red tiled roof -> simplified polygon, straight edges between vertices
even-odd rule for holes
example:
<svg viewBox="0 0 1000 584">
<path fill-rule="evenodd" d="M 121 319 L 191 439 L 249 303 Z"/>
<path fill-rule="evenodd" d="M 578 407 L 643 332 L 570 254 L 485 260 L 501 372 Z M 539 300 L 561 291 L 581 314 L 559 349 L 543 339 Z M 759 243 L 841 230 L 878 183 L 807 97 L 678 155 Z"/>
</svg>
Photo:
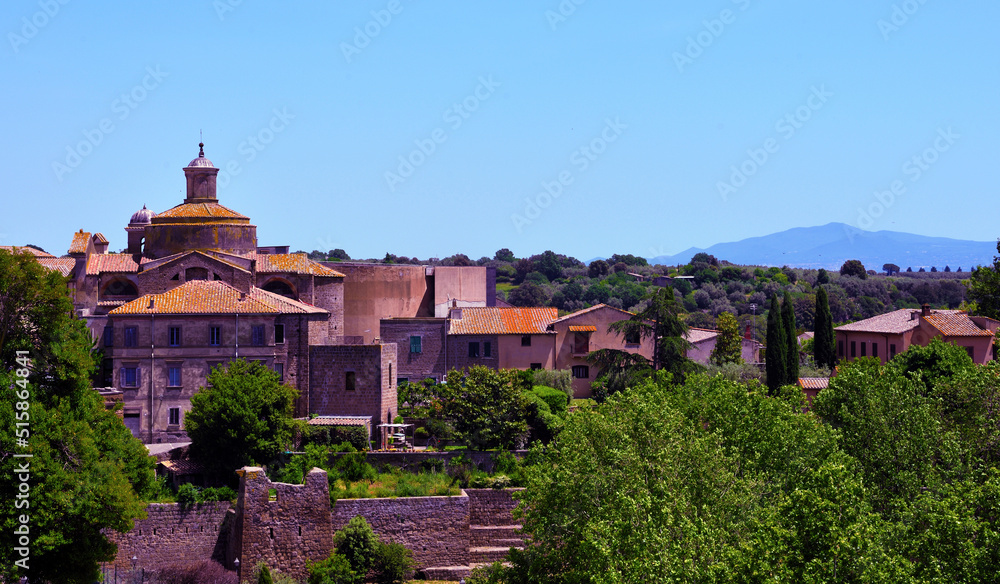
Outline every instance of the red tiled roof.
<svg viewBox="0 0 1000 584">
<path fill-rule="evenodd" d="M 919 326 L 921 311 L 916 309 L 901 309 L 838 327 L 834 330 L 849 332 L 864 332 L 886 334 L 902 334 Z M 962 311 L 953 310 L 934 310 L 931 315 L 953 315 Z"/>
<path fill-rule="evenodd" d="M 604 304 L 597 304 L 597 305 L 577 311 L 556 319 L 553 323 L 558 323 L 573 319 L 597 310 L 606 309 L 617 311 L 623 314 L 623 320 L 635 315 L 633 313 L 620 309 Z"/>
<path fill-rule="evenodd" d="M 308 420 L 307 424 L 313 426 L 370 426 L 371 417 L 353 416 L 318 416 Z"/>
<path fill-rule="evenodd" d="M 830 379 L 825 377 L 819 378 L 799 378 L 798 381 L 801 388 L 809 390 L 813 389 L 818 390 L 827 388 L 829 384 Z"/>
<path fill-rule="evenodd" d="M 110 243 L 107 239 L 103 234 L 98 232 L 99 233 L 94 234 L 93 238 L 95 242 L 100 243 Z"/>
<path fill-rule="evenodd" d="M 11 253 L 21 253 L 26 252 L 40 258 L 54 258 L 55 256 L 46 252 L 31 247 L 23 246 L 0 246 L 0 250 L 5 250 Z"/>
<path fill-rule="evenodd" d="M 129 254 L 119 254 L 93 254 L 88 258 L 86 268 L 86 275 L 99 275 L 102 273 L 138 273 L 139 269 L 139 265 L 135 262 L 133 255 Z"/>
<path fill-rule="evenodd" d="M 154 215 L 152 222 L 157 224 L 157 219 L 188 218 L 196 219 L 200 218 L 249 220 L 249 218 L 218 203 L 185 203 L 176 206 L 164 212 Z"/>
<path fill-rule="evenodd" d="M 925 321 L 939 331 L 945 336 L 961 336 L 965 337 L 972 336 L 993 336 L 992 332 L 980 328 L 966 313 L 962 312 L 949 314 L 937 312 L 925 317 Z"/>
<path fill-rule="evenodd" d="M 64 276 L 70 276 L 75 266 L 75 260 L 72 258 L 38 257 L 35 259 L 42 266 L 50 270 L 59 272 Z"/>
<path fill-rule="evenodd" d="M 69 254 L 80 253 L 85 253 L 86 251 L 88 242 L 91 236 L 91 233 L 85 232 L 81 229 L 79 232 L 75 233 L 71 242 L 68 252 Z"/>
<path fill-rule="evenodd" d="M 309 259 L 305 253 L 281 254 L 263 254 L 257 253 L 257 273 L 293 273 L 332 277 L 346 277 L 341 273 Z"/>
<path fill-rule="evenodd" d="M 198 280 L 185 283 L 167 292 L 142 296 L 109 312 L 110 315 L 187 314 L 272 314 L 295 313 L 326 313 L 322 309 L 253 287 L 248 295 L 222 281 Z"/>
<path fill-rule="evenodd" d="M 570 325 L 567 329 L 571 332 L 596 332 L 597 329 L 595 325 Z"/>
<path fill-rule="evenodd" d="M 448 334 L 456 335 L 471 334 L 545 334 L 547 327 L 558 317 L 558 310 L 554 308 L 529 308 L 513 307 L 509 308 L 487 307 L 464 307 L 462 311 L 462 319 L 451 319 L 451 327 Z"/>
</svg>

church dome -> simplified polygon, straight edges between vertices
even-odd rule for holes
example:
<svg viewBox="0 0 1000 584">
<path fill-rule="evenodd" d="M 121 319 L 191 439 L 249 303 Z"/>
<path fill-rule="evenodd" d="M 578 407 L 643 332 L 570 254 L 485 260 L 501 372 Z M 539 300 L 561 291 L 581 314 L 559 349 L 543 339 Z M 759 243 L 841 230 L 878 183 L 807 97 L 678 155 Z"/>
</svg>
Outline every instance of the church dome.
<svg viewBox="0 0 1000 584">
<path fill-rule="evenodd" d="M 201 167 L 214 168 L 213 163 L 209 159 L 205 158 L 203 149 L 204 145 L 203 143 L 199 143 L 199 156 L 191 161 L 186 167 Z"/>
<path fill-rule="evenodd" d="M 130 221 L 130 225 L 141 225 L 150 224 L 154 213 L 146 208 L 145 204 L 142 209 L 133 214 Z"/>
</svg>

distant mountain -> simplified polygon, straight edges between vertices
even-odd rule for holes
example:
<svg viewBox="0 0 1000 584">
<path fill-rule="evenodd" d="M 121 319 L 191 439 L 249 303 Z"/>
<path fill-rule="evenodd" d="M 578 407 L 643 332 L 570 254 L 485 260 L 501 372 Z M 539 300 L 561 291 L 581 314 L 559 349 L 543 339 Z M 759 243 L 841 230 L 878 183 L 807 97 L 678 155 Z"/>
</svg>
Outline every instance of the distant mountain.
<svg viewBox="0 0 1000 584">
<path fill-rule="evenodd" d="M 692 248 L 671 256 L 659 256 L 647 259 L 652 264 L 674 265 L 687 264 L 696 253 L 704 252 L 736 264 L 814 268 L 839 269 L 845 260 L 858 259 L 869 269 L 880 271 L 883 264 L 892 262 L 905 271 L 907 267 L 943 270 L 946 265 L 955 270 L 960 267 L 967 270 L 977 265 L 991 264 L 997 251 L 995 242 L 982 242 L 923 236 L 893 231 L 863 231 L 842 223 L 831 223 L 822 226 L 797 228 L 765 236 L 748 238 L 737 242 L 715 244 L 706 249 Z"/>
</svg>

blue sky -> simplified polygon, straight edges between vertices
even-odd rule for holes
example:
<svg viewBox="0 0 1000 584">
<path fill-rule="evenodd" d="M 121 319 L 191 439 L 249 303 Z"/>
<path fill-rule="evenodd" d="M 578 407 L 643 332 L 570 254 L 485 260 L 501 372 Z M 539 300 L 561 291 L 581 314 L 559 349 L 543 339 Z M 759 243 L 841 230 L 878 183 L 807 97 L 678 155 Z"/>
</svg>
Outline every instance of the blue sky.
<svg viewBox="0 0 1000 584">
<path fill-rule="evenodd" d="M 97 3 L 78 0 L 5 0 L 0 8 L 3 127 L 0 164 L 4 179 L 0 245 L 35 243 L 56 254 L 65 253 L 74 230 L 102 231 L 116 250 L 125 247 L 125 223 L 143 204 L 160 213 L 183 200 L 183 166 L 196 155 L 201 130 L 207 156 L 221 169 L 219 200 L 255 222 L 260 243 L 309 250 L 343 248 L 354 257 L 382 257 L 386 252 L 423 258 L 465 253 L 475 259 L 507 246 L 521 257 L 548 249 L 586 259 L 618 253 L 652 256 L 837 220 L 860 228 L 989 241 L 999 237 L 996 171 L 1000 147 L 999 3 L 914 0 L 645 2 L 588 0 L 485 2 L 370 0 L 350 2 L 168 1 Z"/>
</svg>

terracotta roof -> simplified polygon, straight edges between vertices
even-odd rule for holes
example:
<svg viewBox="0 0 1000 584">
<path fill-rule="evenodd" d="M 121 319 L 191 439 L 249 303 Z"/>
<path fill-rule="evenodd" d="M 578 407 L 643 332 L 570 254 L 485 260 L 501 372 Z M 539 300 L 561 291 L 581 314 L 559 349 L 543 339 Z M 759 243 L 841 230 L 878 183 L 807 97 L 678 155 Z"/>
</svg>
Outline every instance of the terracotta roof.
<svg viewBox="0 0 1000 584">
<path fill-rule="evenodd" d="M 318 276 L 339 277 L 346 277 L 341 273 L 309 259 L 305 253 L 281 254 L 261 254 L 256 254 L 257 273 L 286 273 L 309 274 Z"/>
<path fill-rule="evenodd" d="M 198 280 L 185 283 L 165 293 L 145 295 L 110 311 L 110 315 L 187 314 L 271 314 L 294 313 L 326 313 L 324 310 L 253 287 L 248 295 L 222 281 Z"/>
<path fill-rule="evenodd" d="M 944 313 L 933 313 L 923 319 L 945 336 L 985 336 L 989 337 L 994 336 L 992 332 L 981 328 L 964 312 L 950 314 Z"/>
<path fill-rule="evenodd" d="M 98 232 L 99 233 L 94 234 L 93 239 L 95 242 L 100 243 L 110 243 L 107 239 L 102 233 Z"/>
<path fill-rule="evenodd" d="M 39 264 L 48 269 L 59 272 L 64 276 L 70 276 L 75 266 L 75 259 L 71 258 L 37 257 L 36 260 Z"/>
<path fill-rule="evenodd" d="M 218 203 L 185 203 L 176 206 L 164 212 L 156 214 L 152 219 L 152 223 L 157 223 L 159 219 L 185 218 L 237 219 L 249 221 L 249 218 Z"/>
<path fill-rule="evenodd" d="M 68 252 L 69 254 L 80 253 L 85 253 L 86 251 L 88 242 L 91 236 L 91 233 L 85 232 L 81 229 L 79 232 L 75 233 L 71 242 Z"/>
<path fill-rule="evenodd" d="M 719 332 L 717 330 L 694 328 L 689 328 L 688 332 L 685 335 L 685 340 L 691 343 L 697 343 L 709 340 L 718 336 Z"/>
<path fill-rule="evenodd" d="M 370 426 L 371 417 L 361 416 L 318 416 L 307 421 L 308 425 L 315 426 Z"/>
<path fill-rule="evenodd" d="M 181 475 L 200 474 L 205 472 L 205 468 L 201 463 L 188 459 L 169 459 L 159 461 L 158 464 L 161 465 L 169 471 Z"/>
<path fill-rule="evenodd" d="M 54 258 L 55 256 L 46 252 L 31 247 L 23 246 L 0 246 L 0 250 L 5 250 L 14 253 L 21 253 L 26 252 L 40 258 Z"/>
<path fill-rule="evenodd" d="M 553 323 L 559 323 L 576 318 L 594 311 L 602 309 L 607 309 L 616 311 L 622 313 L 624 319 L 635 315 L 633 313 L 620 309 L 604 304 L 598 304 L 591 307 L 587 308 L 568 314 L 553 321 Z"/>
<path fill-rule="evenodd" d="M 595 325 L 570 325 L 567 329 L 571 332 L 596 332 L 597 329 Z"/>
<path fill-rule="evenodd" d="M 809 390 L 812 389 L 818 390 L 827 388 L 829 384 L 830 379 L 825 377 L 821 377 L 819 378 L 799 378 L 798 382 L 801 388 Z"/>
<path fill-rule="evenodd" d="M 919 316 L 922 311 L 915 309 L 902 309 L 837 327 L 836 331 L 857 332 L 864 332 L 888 334 L 902 334 L 919 326 Z M 960 311 L 950 310 L 935 310 L 932 314 L 954 314 Z"/>
<path fill-rule="evenodd" d="M 448 334 L 454 335 L 473 334 L 547 334 L 546 328 L 558 317 L 558 310 L 554 308 L 527 308 L 515 307 L 509 308 L 487 307 L 464 307 L 462 311 L 462 319 L 451 319 L 451 327 Z"/>
<path fill-rule="evenodd" d="M 139 267 L 132 254 L 115 254 L 93 254 L 88 258 L 86 268 L 86 275 L 99 275 L 102 273 L 138 273 Z"/>
</svg>

